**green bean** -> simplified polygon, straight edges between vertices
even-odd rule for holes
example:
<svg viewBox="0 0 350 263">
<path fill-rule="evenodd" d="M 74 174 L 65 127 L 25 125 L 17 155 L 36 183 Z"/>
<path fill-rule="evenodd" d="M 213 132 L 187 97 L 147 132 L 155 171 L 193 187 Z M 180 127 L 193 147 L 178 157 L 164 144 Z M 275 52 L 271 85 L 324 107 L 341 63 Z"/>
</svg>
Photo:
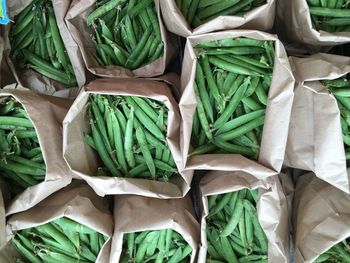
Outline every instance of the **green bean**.
<svg viewBox="0 0 350 263">
<path fill-rule="evenodd" d="M 122 171 L 126 174 L 128 169 L 127 165 L 126 156 L 125 156 L 123 139 L 121 127 L 118 120 L 114 114 L 111 114 L 112 119 L 112 123 L 114 123 L 113 129 L 114 139 L 114 146 L 116 150 L 116 153 L 118 162 L 121 166 Z"/>
<path fill-rule="evenodd" d="M 150 49 L 154 40 L 154 39 L 153 35 L 150 35 L 147 40 L 144 47 L 143 46 L 143 50 L 140 52 L 135 60 L 132 60 L 130 59 L 133 54 L 132 53 L 128 59 L 130 61 L 128 61 L 131 68 L 132 69 L 136 69 L 140 67 L 150 51 Z M 136 48 L 135 49 L 136 51 Z"/>
<path fill-rule="evenodd" d="M 63 229 L 66 229 L 72 231 L 78 232 L 84 234 L 91 234 L 97 232 L 92 229 L 82 224 L 76 222 L 66 217 L 62 217 L 54 221 L 57 224 Z"/>
<path fill-rule="evenodd" d="M 232 130 L 219 135 L 218 138 L 220 138 L 226 141 L 232 140 L 243 135 L 252 130 L 264 124 L 265 115 L 261 117 L 258 117 L 258 118 L 243 125 L 238 128 Z"/>
<path fill-rule="evenodd" d="M 219 148 L 224 150 L 229 153 L 245 155 L 246 156 L 253 157 L 256 155 L 254 151 L 248 148 L 238 145 L 231 144 L 225 141 L 220 138 L 214 138 L 214 144 Z"/>
<path fill-rule="evenodd" d="M 246 113 L 250 113 L 250 111 L 257 111 L 262 109 L 264 107 L 251 97 L 246 97 L 242 99 L 244 109 Z"/>
<path fill-rule="evenodd" d="M 52 39 L 56 50 L 56 54 L 58 59 L 62 65 L 64 69 L 68 72 L 72 72 L 72 69 L 70 64 L 69 59 L 64 47 L 64 44 L 60 35 L 59 31 L 54 14 L 52 8 L 48 8 L 48 14 L 49 20 L 48 20 L 52 35 Z"/>
<path fill-rule="evenodd" d="M 47 169 L 46 168 L 45 164 L 33 162 L 33 161 L 27 159 L 20 156 L 12 155 L 11 157 L 11 155 L 7 157 L 7 159 L 19 164 L 25 165 L 29 167 L 37 168 L 43 170 Z"/>
<path fill-rule="evenodd" d="M 162 43 L 160 43 L 157 48 L 153 56 L 151 56 L 150 61 L 155 61 L 156 59 L 160 59 L 161 56 L 164 50 L 164 44 Z"/>
<path fill-rule="evenodd" d="M 243 203 L 241 199 L 239 197 L 235 206 L 235 214 L 232 215 L 228 223 L 225 227 L 220 234 L 221 237 L 226 237 L 232 233 L 235 229 L 236 228 L 243 213 Z"/>
<path fill-rule="evenodd" d="M 155 136 L 160 139 L 164 141 L 165 137 L 161 131 L 157 126 L 148 116 L 138 105 L 134 105 L 134 106 L 135 114 L 138 119 L 145 127 L 145 128 Z M 127 102 L 132 105 L 133 105 L 133 104 L 130 98 L 126 97 Z"/>
<path fill-rule="evenodd" d="M 210 100 L 209 95 L 206 89 L 205 85 L 205 81 L 203 71 L 200 64 L 198 63 L 197 62 L 196 69 L 196 83 L 200 97 L 203 103 L 203 106 L 208 117 L 211 122 L 214 122 L 213 109 Z"/>
<path fill-rule="evenodd" d="M 258 216 L 257 216 L 255 207 L 247 200 L 244 200 L 243 202 L 244 208 L 248 210 L 250 215 L 252 218 L 253 225 L 254 229 L 254 235 L 258 240 L 262 251 L 265 253 L 267 252 L 267 239 L 265 234 L 261 227 L 261 226 L 259 222 Z"/>
<path fill-rule="evenodd" d="M 99 251 L 99 247 L 98 236 L 99 234 L 96 232 L 92 232 L 94 233 L 89 234 L 90 244 L 90 248 L 92 252 L 96 255 L 97 255 Z"/>
<path fill-rule="evenodd" d="M 250 113 L 243 115 L 237 118 L 232 119 L 231 121 L 227 122 L 220 128 L 219 128 L 215 134 L 216 135 L 223 134 L 221 133 L 227 132 L 234 129 L 239 127 L 244 124 L 255 119 L 264 115 L 265 114 L 265 110 L 263 109 L 255 111 L 254 111 Z"/>
<path fill-rule="evenodd" d="M 342 9 L 337 9 L 318 7 L 310 7 L 309 9 L 311 14 L 314 15 L 318 16 L 331 17 L 339 17 L 341 18 L 350 17 L 350 10 Z"/>
<path fill-rule="evenodd" d="M 212 5 L 208 7 L 204 8 L 198 12 L 198 16 L 200 19 L 204 19 L 220 12 L 224 10 L 233 6 L 239 2 L 239 0 L 230 1 L 226 0 L 224 0 L 218 5 Z"/>
<path fill-rule="evenodd" d="M 128 118 L 126 130 L 125 135 L 124 147 L 125 149 L 125 157 L 128 163 L 131 168 L 135 167 L 135 161 L 134 156 L 132 150 L 133 142 L 133 138 L 132 133 L 133 135 L 134 116 L 134 112 L 133 107 L 130 112 L 130 114 Z"/>
<path fill-rule="evenodd" d="M 122 0 L 112 0 L 101 6 L 95 10 L 90 14 L 89 15 L 87 19 L 87 24 L 90 25 L 97 19 L 116 7 L 121 3 L 124 1 Z"/>
<path fill-rule="evenodd" d="M 76 249 L 73 243 L 59 230 L 53 225 L 49 223 L 50 224 L 46 224 L 36 227 L 45 233 L 46 233 L 55 240 L 59 243 L 65 246 L 65 248 L 73 253 L 77 252 L 76 251 Z"/>
<path fill-rule="evenodd" d="M 155 177 L 156 173 L 156 170 L 152 156 L 147 145 L 147 144 L 144 132 L 143 131 L 141 128 L 137 128 L 139 129 L 136 129 L 136 136 L 137 140 L 140 145 L 143 156 L 150 171 L 152 176 Z"/>
<path fill-rule="evenodd" d="M 249 248 L 252 248 L 254 239 L 253 225 L 251 217 L 248 210 L 246 209 L 244 209 L 244 215 L 246 231 L 245 230 L 246 235 L 247 245 Z"/>
<path fill-rule="evenodd" d="M 205 110 L 202 102 L 198 94 L 199 92 L 195 84 L 195 92 L 197 103 L 197 108 L 196 108 L 199 119 L 202 126 L 208 139 L 211 140 L 213 139 L 212 133 L 211 133 L 208 121 L 205 114 Z"/>
<path fill-rule="evenodd" d="M 41 263 L 42 261 L 38 258 L 36 257 L 34 253 L 21 244 L 20 242 L 15 239 L 12 239 L 12 241 L 24 257 L 25 257 L 31 262 L 36 263 Z"/>
<path fill-rule="evenodd" d="M 176 171 L 175 168 L 174 168 L 168 164 L 162 161 L 158 160 L 154 159 L 156 160 L 153 160 L 156 168 L 161 170 L 170 172 L 174 172 Z M 138 163 L 142 164 L 146 164 L 146 163 L 145 159 L 138 155 L 135 155 L 135 158 Z"/>
<path fill-rule="evenodd" d="M 131 104 L 134 105 L 132 106 L 137 105 L 142 108 L 143 111 L 155 122 L 156 122 L 158 118 L 158 114 L 155 111 L 143 98 L 137 97 L 132 97 L 132 99 L 135 103 Z M 130 101 L 131 103 L 131 100 Z"/>
<path fill-rule="evenodd" d="M 97 148 L 97 151 L 102 160 L 104 164 L 112 174 L 114 176 L 121 176 L 121 175 L 110 156 L 110 155 L 105 148 L 103 140 L 92 120 L 91 119 L 90 124 L 92 128 L 92 133 L 96 148 Z"/>
<path fill-rule="evenodd" d="M 31 175 L 37 175 L 39 176 L 44 175 L 46 174 L 45 170 L 22 164 L 8 160 L 7 160 L 5 164 L 4 161 L 1 161 L 0 164 L 0 168 L 4 168 L 8 170 L 12 171 L 15 173 L 19 173 Z"/>
<path fill-rule="evenodd" d="M 220 112 L 223 108 L 223 99 L 220 94 L 217 86 L 214 80 L 211 70 L 209 62 L 211 60 L 205 55 L 201 57 L 200 62 L 201 65 L 204 73 L 206 77 L 209 89 L 217 104 Z"/>
<path fill-rule="evenodd" d="M 33 126 L 32 122 L 28 119 L 24 118 L 11 117 L 5 116 L 0 116 L 0 124 L 3 125 L 10 125 L 23 127 L 32 128 Z"/>
<path fill-rule="evenodd" d="M 125 29 L 128 36 L 129 42 L 130 40 L 130 45 L 132 49 L 136 48 L 137 44 L 137 40 L 135 34 L 132 22 L 129 16 L 126 16 L 125 19 Z"/>
<path fill-rule="evenodd" d="M 227 61 L 217 57 L 210 57 L 209 59 L 210 63 L 211 63 L 218 67 L 233 73 L 251 76 L 260 76 L 260 74 L 251 70 L 232 63 L 228 62 Z"/>
<path fill-rule="evenodd" d="M 34 250 L 34 246 L 30 240 L 25 236 L 19 233 L 16 233 L 16 235 L 20 240 L 23 244 L 23 246 L 27 249 L 32 251 Z"/>
<path fill-rule="evenodd" d="M 224 255 L 227 261 L 227 262 L 232 263 L 237 263 L 239 262 L 227 238 L 228 237 L 222 236 L 221 235 L 220 239 L 223 250 Z"/>
<path fill-rule="evenodd" d="M 232 115 L 233 113 L 236 109 L 238 105 L 240 100 L 241 100 L 245 93 L 247 88 L 250 83 L 250 78 L 247 78 L 241 86 L 240 86 L 228 105 L 224 111 L 218 119 L 214 122 L 213 127 L 217 129 L 219 128 L 227 122 Z"/>
<path fill-rule="evenodd" d="M 192 151 L 189 155 L 189 157 L 196 155 L 207 154 L 205 153 L 211 152 L 217 149 L 217 146 L 213 144 L 210 143 L 208 144 L 197 147 L 193 150 Z"/>
<path fill-rule="evenodd" d="M 189 4 L 188 10 L 187 17 L 186 17 L 189 24 L 192 24 L 193 20 L 195 16 L 195 14 L 198 8 L 198 6 L 200 2 L 200 0 L 191 0 L 193 1 L 189 2 L 190 6 Z M 184 7 L 183 9 L 185 12 L 186 8 L 186 7 Z"/>
<path fill-rule="evenodd" d="M 140 245 L 140 246 L 137 251 L 135 258 L 135 262 L 141 263 L 142 261 L 143 263 L 143 259 L 146 253 L 147 247 L 152 243 L 154 238 L 158 236 L 160 234 L 156 231 L 151 231 L 153 232 L 149 232 L 145 238 Z"/>
<path fill-rule="evenodd" d="M 36 12 L 29 12 L 23 20 L 16 24 L 13 30 L 11 30 L 11 35 L 12 37 L 20 33 L 31 23 L 34 18 L 36 14 Z"/>
</svg>

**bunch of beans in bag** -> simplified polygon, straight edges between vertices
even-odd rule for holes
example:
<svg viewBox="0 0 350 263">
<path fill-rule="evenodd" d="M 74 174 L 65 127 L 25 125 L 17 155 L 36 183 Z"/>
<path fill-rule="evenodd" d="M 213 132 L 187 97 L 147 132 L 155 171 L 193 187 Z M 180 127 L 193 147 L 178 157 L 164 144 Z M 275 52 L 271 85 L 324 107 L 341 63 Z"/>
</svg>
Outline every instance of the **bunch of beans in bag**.
<svg viewBox="0 0 350 263">
<path fill-rule="evenodd" d="M 348 74 L 340 78 L 332 80 L 322 80 L 321 83 L 336 97 L 338 107 L 340 111 L 341 119 L 341 124 L 343 135 L 344 144 L 347 162 L 349 166 L 350 154 L 350 97 L 350 84 L 348 80 Z"/>
<path fill-rule="evenodd" d="M 257 160 L 262 137 L 266 106 L 268 102 L 268 94 L 272 78 L 275 54 L 274 47 L 272 42 L 241 37 L 243 38 L 206 41 L 199 42 L 195 47 L 198 57 L 194 89 L 196 97 L 197 105 L 193 122 L 192 139 L 195 147 L 189 156 L 211 153 L 229 153 L 240 154 Z"/>
<path fill-rule="evenodd" d="M 60 34 L 51 0 L 34 0 L 14 18 L 14 25 L 9 34 L 11 46 L 11 56 L 16 63 L 21 68 L 30 68 L 42 75 L 43 75 L 62 84 L 66 87 L 72 87 L 77 85 L 75 74 Z"/>
<path fill-rule="evenodd" d="M 267 256 L 268 242 L 265 234 L 260 224 L 256 209 L 258 197 L 258 190 L 243 189 L 238 191 L 226 193 L 227 194 L 212 195 L 208 197 L 209 214 L 206 219 L 207 225 L 207 240 L 208 244 L 207 253 L 207 262 L 238 262 L 242 263 L 255 262 L 268 262 Z"/>
<path fill-rule="evenodd" d="M 314 28 L 319 31 L 320 30 L 328 32 L 350 32 L 350 2 L 341 0 L 331 0 L 327 1 L 323 0 L 307 0 L 311 16 L 312 23 Z"/>
<path fill-rule="evenodd" d="M 25 259 L 25 262 L 39 263 L 44 262 L 79 262 L 83 263 L 92 262 L 96 262 L 97 257 L 102 247 L 107 240 L 107 237 L 84 225 L 78 223 L 68 218 L 62 217 L 51 222 L 35 227 L 18 231 L 12 239 L 12 242 Z M 24 262 L 20 260 L 16 262 Z"/>
<path fill-rule="evenodd" d="M 92 37 L 96 47 L 97 53 L 96 58 L 100 65 L 106 66 L 111 65 L 117 65 L 132 70 L 139 68 L 144 65 L 149 64 L 162 56 L 164 50 L 158 18 L 155 8 L 155 4 L 153 0 L 115 0 L 105 1 L 99 0 L 96 9 L 90 13 L 87 19 L 87 25 L 93 28 L 94 33 Z"/>
<path fill-rule="evenodd" d="M 106 176 L 123 176 L 131 178 L 143 178 L 164 181 L 168 181 L 173 174 L 177 173 L 176 165 L 166 141 L 166 137 L 168 114 L 168 110 L 164 104 L 155 100 L 134 96 L 119 96 L 94 94 L 90 96 L 90 101 L 88 105 L 88 116 L 92 132 L 92 136 L 84 132 L 84 139 L 92 148 L 96 150 L 102 161 L 104 167 L 98 168 L 98 175 Z"/>
<path fill-rule="evenodd" d="M 10 191 L 16 195 L 21 193 L 27 188 L 37 184 L 45 179 L 46 172 L 46 168 L 36 132 L 32 122 L 29 118 L 23 106 L 12 97 L 10 96 L 1 99 L 0 104 L 0 172 L 1 170 L 0 177 L 11 184 Z"/>
<path fill-rule="evenodd" d="M 162 230 L 146 231 L 135 233 L 129 233 L 124 235 L 123 240 L 123 249 L 121 263 L 133 262 L 137 263 L 150 262 L 166 262 L 170 263 L 183 262 L 189 262 L 193 248 L 184 240 L 182 236 L 172 229 L 164 229 Z"/>
<path fill-rule="evenodd" d="M 235 0 L 231 1 L 209 0 L 176 0 L 176 4 L 191 27 L 195 28 L 203 24 L 220 16 L 244 16 L 244 14 L 255 8 L 266 4 L 267 0 Z"/>
<path fill-rule="evenodd" d="M 334 246 L 322 254 L 313 262 L 318 263 L 322 263 L 327 262 L 331 263 L 350 262 L 350 238 L 347 238 Z"/>
</svg>

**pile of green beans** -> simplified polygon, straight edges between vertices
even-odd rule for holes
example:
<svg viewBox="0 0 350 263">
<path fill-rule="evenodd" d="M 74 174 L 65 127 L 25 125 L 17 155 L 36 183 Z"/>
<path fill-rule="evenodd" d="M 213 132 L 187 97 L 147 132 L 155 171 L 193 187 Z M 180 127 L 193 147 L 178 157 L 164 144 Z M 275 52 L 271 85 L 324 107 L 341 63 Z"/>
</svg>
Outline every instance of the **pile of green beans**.
<svg viewBox="0 0 350 263">
<path fill-rule="evenodd" d="M 96 94 L 90 96 L 90 101 L 88 107 L 88 115 L 92 132 L 92 136 L 84 133 L 85 142 L 95 149 L 100 157 L 104 166 L 103 168 L 98 168 L 97 176 L 115 176 L 119 177 L 123 176 L 131 178 L 142 178 L 163 181 L 168 181 L 173 174 L 177 173 L 176 166 L 166 140 L 168 115 L 168 110 L 165 105 L 160 102 L 146 98 L 133 96 L 122 96 L 102 95 Z"/>
<path fill-rule="evenodd" d="M 318 257 L 314 262 L 315 263 L 350 263 L 350 238 L 348 238 L 337 244 Z"/>
<path fill-rule="evenodd" d="M 154 0 L 101 0 L 97 2 L 97 8 L 88 16 L 87 21 L 88 26 L 92 26 L 94 30 L 93 38 L 96 48 L 97 54 L 96 58 L 99 64 L 104 66 L 113 65 L 117 65 L 132 70 L 139 68 L 156 60 L 163 55 L 164 47 L 161 35 L 160 27 L 157 14 L 155 8 Z"/>
<path fill-rule="evenodd" d="M 220 16 L 242 16 L 249 11 L 266 3 L 266 0 L 203 0 L 175 0 L 177 6 L 181 11 L 188 23 L 193 29 L 203 24 Z"/>
<path fill-rule="evenodd" d="M 160 263 L 164 262 L 171 263 L 186 263 L 190 262 L 192 247 L 184 240 L 182 236 L 172 229 L 162 229 L 164 230 L 147 231 L 125 234 L 123 240 L 123 248 L 120 263 L 145 263 L 149 262 Z"/>
<path fill-rule="evenodd" d="M 309 7 L 313 26 L 316 30 L 320 30 L 328 32 L 350 32 L 350 1 L 346 0 L 307 0 Z"/>
<path fill-rule="evenodd" d="M 53 262 L 78 263 L 83 263 L 96 262 L 97 257 L 101 249 L 109 237 L 103 235 L 88 227 L 65 217 L 62 217 L 46 224 L 24 230 L 18 231 L 12 239 L 12 243 L 25 258 L 25 262 L 36 263 Z"/>
<path fill-rule="evenodd" d="M 14 60 L 20 68 L 30 68 L 42 75 L 43 75 L 62 84 L 67 88 L 72 87 L 77 85 L 75 75 L 58 28 L 51 0 L 33 0 L 25 9 L 14 18 L 15 23 L 9 34 L 11 45 L 11 54 Z"/>
<path fill-rule="evenodd" d="M 189 156 L 211 153 L 225 153 L 240 154 L 257 160 L 262 136 L 269 89 L 271 82 L 275 54 L 273 42 L 242 38 L 203 42 L 199 43 L 196 47 L 198 56 L 194 89 L 196 97 L 197 105 L 193 121 L 192 140 L 195 147 Z"/>
<path fill-rule="evenodd" d="M 350 83 L 347 78 L 347 75 L 342 77 L 334 80 L 325 80 L 321 81 L 324 86 L 335 96 L 337 103 L 339 109 L 341 114 L 341 124 L 343 136 L 344 145 L 346 154 L 346 159 L 349 166 L 350 158 Z"/>
<path fill-rule="evenodd" d="M 22 105 L 16 101 L 13 97 L 5 97 L 0 102 L 0 177 L 10 184 L 9 190 L 15 195 L 19 194 L 29 187 L 36 185 L 45 179 L 46 169 L 36 132 L 32 123 Z"/>
<path fill-rule="evenodd" d="M 207 263 L 268 263 L 267 253 L 268 249 L 268 242 L 265 234 L 260 224 L 256 209 L 258 198 L 258 190 L 254 190 L 242 189 L 243 190 L 217 195 L 213 195 L 208 197 L 209 214 L 206 219 L 207 227 L 207 241 L 208 245 L 207 256 Z"/>
</svg>

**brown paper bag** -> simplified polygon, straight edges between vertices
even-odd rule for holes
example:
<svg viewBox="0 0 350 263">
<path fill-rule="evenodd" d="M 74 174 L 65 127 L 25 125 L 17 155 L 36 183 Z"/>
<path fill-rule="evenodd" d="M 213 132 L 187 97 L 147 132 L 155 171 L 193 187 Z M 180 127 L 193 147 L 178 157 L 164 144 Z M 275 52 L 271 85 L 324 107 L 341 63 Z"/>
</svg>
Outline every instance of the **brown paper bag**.
<svg viewBox="0 0 350 263">
<path fill-rule="evenodd" d="M 319 178 L 348 193 L 350 191 L 349 187 L 349 169 L 347 171 L 343 138 L 340 121 L 340 114 L 336 100 L 318 80 L 329 79 L 336 79 L 350 72 L 350 58 L 324 54 L 317 54 L 306 58 L 299 58 L 291 57 L 290 60 L 296 80 L 295 97 L 291 118 L 290 129 L 286 152 L 285 164 L 291 167 L 313 171 Z"/>
<path fill-rule="evenodd" d="M 5 243 L 5 236 L 6 238 L 5 230 L 6 222 L 5 211 L 5 207 L 1 190 L 0 188 L 0 249 Z"/>
<path fill-rule="evenodd" d="M 7 85 L 15 82 L 15 80 L 9 68 L 5 58 L 4 55 L 5 44 L 4 39 L 0 36 L 0 89 L 1 88 Z M 0 27 L 0 35 L 3 35 L 1 33 L 3 29 L 4 28 Z"/>
<path fill-rule="evenodd" d="M 285 148 L 287 140 L 289 121 L 293 99 L 294 79 L 289 64 L 286 53 L 281 42 L 274 36 L 263 32 L 247 30 L 238 30 L 236 31 L 228 31 L 189 37 L 186 46 L 183 65 L 181 83 L 183 91 L 182 97 L 180 101 L 180 109 L 182 116 L 182 123 L 181 144 L 183 157 L 186 161 L 190 148 L 190 143 L 192 131 L 193 117 L 196 107 L 196 101 L 193 87 L 194 83 L 196 68 L 196 55 L 193 47 L 200 41 L 244 37 L 253 38 L 261 40 L 270 40 L 275 41 L 275 53 L 276 51 L 275 64 L 272 80 L 268 96 L 269 99 L 266 111 L 265 123 L 263 131 L 263 135 L 258 162 L 276 172 L 280 171 L 283 161 Z M 257 162 L 251 161 L 241 155 L 225 154 L 208 154 L 190 157 L 187 165 L 193 167 L 192 163 L 198 164 L 199 163 L 210 164 L 210 169 L 221 169 L 223 164 L 227 167 L 235 167 L 240 171 L 248 162 L 252 164 Z"/>
<path fill-rule="evenodd" d="M 336 244 L 350 236 L 350 222 L 349 218 L 350 200 L 350 196 L 319 179 L 312 173 L 300 177 L 298 181 L 294 200 L 293 221 L 295 229 L 295 263 L 306 262 L 312 262 L 321 254 L 329 249 Z"/>
<path fill-rule="evenodd" d="M 62 156 L 62 122 L 71 104 L 70 100 L 39 94 L 21 87 L 14 89 L 15 83 L 0 90 L 0 97 L 12 96 L 21 103 L 27 112 L 36 130 L 39 141 L 46 166 L 46 175 L 45 180 L 38 184 L 28 188 L 22 193 L 18 195 L 10 202 L 6 204 L 6 216 L 23 211 L 24 211 L 34 206 L 46 198 L 53 193 L 57 191 L 71 182 L 71 176 L 67 165 Z M 9 184 L 7 187 L 11 187 Z"/>
<path fill-rule="evenodd" d="M 167 27 L 170 31 L 178 35 L 185 37 L 218 31 L 241 28 L 244 29 L 252 29 L 265 31 L 269 31 L 273 27 L 275 16 L 275 10 L 276 0 L 267 0 L 267 3 L 248 12 L 243 16 L 221 16 L 209 21 L 198 27 L 193 29 L 190 26 L 176 5 L 175 0 L 163 0 L 161 3 L 161 8 L 164 20 Z"/>
<path fill-rule="evenodd" d="M 195 218 L 191 201 L 188 195 L 187 197 L 180 199 L 176 199 L 162 200 L 137 196 L 126 195 L 115 197 L 115 205 L 114 209 L 115 223 L 111 249 L 110 262 L 119 262 L 122 251 L 123 234 L 151 230 L 159 230 L 171 228 L 181 234 L 184 239 L 192 248 L 191 263 L 195 262 L 199 241 L 200 230 L 199 225 Z"/>
<path fill-rule="evenodd" d="M 113 217 L 111 212 L 109 209 L 109 204 L 107 200 L 97 196 L 89 186 L 79 181 L 75 181 L 69 186 L 54 194 L 31 209 L 21 213 L 13 215 L 9 217 L 6 228 L 8 242 L 17 231 L 38 226 L 62 217 L 66 217 L 91 228 L 98 232 L 110 237 L 104 245 L 99 254 L 96 262 L 103 263 L 109 262 L 110 249 L 111 239 L 113 231 Z M 9 244 L 7 250 L 14 245 Z M 2 254 L 7 255 L 6 251 Z"/>
<path fill-rule="evenodd" d="M 252 189 L 260 189 L 260 198 L 257 207 L 258 214 L 260 223 L 268 239 L 268 262 L 275 263 L 289 262 L 289 244 L 288 209 L 287 202 L 280 183 L 277 176 L 268 178 L 265 181 L 256 179 L 256 176 L 245 172 L 238 171 L 234 172 L 220 171 L 210 171 L 200 180 L 200 189 L 202 201 L 201 230 L 201 247 L 199 253 L 199 263 L 205 263 L 207 252 L 206 217 L 209 213 L 208 206 L 208 196 L 213 195 L 237 191 L 245 188 Z"/>
<path fill-rule="evenodd" d="M 96 48 L 91 38 L 93 30 L 87 26 L 86 20 L 88 16 L 95 8 L 96 0 L 73 0 L 70 8 L 66 16 L 66 22 L 72 36 L 79 47 L 83 57 L 87 69 L 93 74 L 102 77 L 150 77 L 162 75 L 165 71 L 166 67 L 177 52 L 176 42 L 167 33 L 160 15 L 158 17 L 162 38 L 164 45 L 164 54 L 162 57 L 155 61 L 142 67 L 132 71 L 116 65 L 113 65 L 105 67 L 101 66 L 94 57 L 96 53 Z M 155 4 L 157 13 L 160 14 L 160 6 L 159 2 L 163 0 L 155 0 Z"/>
<path fill-rule="evenodd" d="M 173 97 L 169 88 L 166 84 L 149 80 L 133 79 L 102 79 L 91 82 L 83 88 L 68 113 L 63 123 L 64 143 L 63 148 L 64 156 L 74 175 L 84 180 L 95 190 L 98 195 L 133 194 L 162 198 L 177 198 L 182 197 L 188 192 L 192 178 L 193 171 L 181 172 L 183 165 L 179 146 L 180 116 L 177 103 Z M 179 175 L 173 176 L 169 182 L 162 182 L 142 179 L 119 177 L 99 177 L 95 176 L 99 164 L 98 161 L 99 158 L 93 149 L 84 142 L 83 136 L 83 132 L 87 132 L 91 129 L 86 117 L 86 104 L 90 95 L 95 93 L 113 95 L 132 95 L 146 97 L 161 101 L 166 105 L 169 110 L 168 115 L 168 122 L 167 141 L 171 152 L 176 163 L 178 170 L 182 173 Z"/>
<path fill-rule="evenodd" d="M 71 36 L 65 23 L 64 22 L 64 18 L 70 5 L 71 0 L 67 1 L 52 1 L 58 27 L 71 63 L 74 70 L 78 85 L 78 88 L 66 88 L 61 84 L 42 75 L 41 75 L 30 69 L 25 69 L 25 70 L 18 68 L 12 60 L 10 55 L 11 49 L 9 38 L 9 32 L 11 28 L 11 23 L 5 27 L 2 33 L 5 40 L 5 47 L 4 54 L 9 66 L 15 77 L 17 82 L 23 86 L 27 87 L 40 93 L 62 97 L 76 97 L 79 88 L 85 84 L 85 67 L 78 47 Z M 8 13 L 11 18 L 13 18 L 32 2 L 32 0 L 14 0 L 7 2 L 8 8 Z"/>
<path fill-rule="evenodd" d="M 323 31 L 318 31 L 313 28 L 309 11 L 309 7 L 306 0 L 282 0 L 277 2 L 276 30 L 280 36 L 284 39 L 290 42 L 295 42 L 299 43 L 308 44 L 312 46 L 332 46 L 342 44 L 350 41 L 350 32 L 340 32 L 330 33 Z"/>
</svg>

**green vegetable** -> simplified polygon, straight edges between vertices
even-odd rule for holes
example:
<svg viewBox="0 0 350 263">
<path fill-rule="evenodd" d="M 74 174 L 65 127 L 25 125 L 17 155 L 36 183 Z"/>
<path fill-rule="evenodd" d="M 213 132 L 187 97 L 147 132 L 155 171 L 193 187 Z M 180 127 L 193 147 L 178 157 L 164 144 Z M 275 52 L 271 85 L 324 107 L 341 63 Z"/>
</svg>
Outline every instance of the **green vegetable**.
<svg viewBox="0 0 350 263">
<path fill-rule="evenodd" d="M 165 105 L 159 102 L 141 97 L 131 96 L 122 96 L 100 95 L 91 95 L 88 107 L 88 112 L 90 123 L 92 130 L 92 137 L 84 132 L 84 139 L 87 144 L 98 153 L 103 166 L 97 170 L 108 172 L 102 176 L 117 176 L 152 179 L 163 181 L 168 181 L 171 176 L 177 173 L 176 165 L 173 159 L 166 141 L 167 129 L 168 110 Z"/>
<path fill-rule="evenodd" d="M 171 229 L 162 229 L 164 230 L 145 231 L 141 232 L 124 234 L 121 258 L 127 262 L 145 263 L 148 262 L 170 262 L 174 263 L 181 262 L 189 262 L 191 257 L 192 248 L 178 233 Z"/>
<path fill-rule="evenodd" d="M 17 66 L 21 68 L 30 68 L 38 73 L 62 84 L 67 88 L 73 87 L 77 85 L 74 71 L 70 61 L 57 25 L 57 23 L 51 0 L 34 0 L 21 12 L 14 18 L 14 24 L 9 34 L 11 46 L 11 56 L 14 60 Z"/>
<path fill-rule="evenodd" d="M 251 196 L 256 196 L 257 190 L 241 189 L 243 190 L 216 195 L 212 195 L 208 197 L 209 210 L 209 214 L 206 218 L 207 231 L 207 242 L 208 246 L 207 253 L 207 262 L 226 262 L 230 263 L 259 262 L 267 262 L 267 253 L 268 241 L 259 221 L 256 209 L 257 202 Z"/>
<path fill-rule="evenodd" d="M 350 120 L 350 100 L 349 96 L 350 90 L 350 83 L 348 80 L 348 74 L 336 79 L 330 80 L 322 80 L 321 82 L 329 91 L 331 93 L 335 96 L 339 110 L 340 110 L 341 118 L 342 129 L 343 135 L 344 147 L 346 154 L 347 166 L 350 166 L 350 154 L 348 154 L 350 151 L 349 128 Z"/>
<path fill-rule="evenodd" d="M 13 98 L 11 97 L 1 98 L 0 105 L 0 177 L 3 177 L 9 185 L 9 189 L 12 194 L 16 195 L 22 192 L 27 188 L 38 184 L 45 179 L 46 171 L 46 167 L 42 155 L 36 132 L 32 122 L 28 117 L 22 105 Z"/>
<path fill-rule="evenodd" d="M 97 2 L 98 7 L 90 13 L 87 19 L 87 25 L 94 29 L 93 41 L 96 45 L 97 61 L 103 66 L 115 65 L 132 70 L 135 70 L 143 66 L 151 63 L 158 59 L 162 56 L 164 49 L 164 45 L 162 40 L 160 27 L 154 1 L 152 0 L 113 0 L 105 1 L 101 0 Z"/>
<path fill-rule="evenodd" d="M 257 7 L 265 4 L 266 0 L 215 0 L 189 0 L 183 1 L 179 0 L 175 1 L 177 6 L 188 23 L 192 28 L 195 28 L 206 22 L 207 22 L 221 16 L 241 16 L 247 12 Z"/>
<path fill-rule="evenodd" d="M 194 117 L 192 133 L 192 142 L 194 147 L 189 156 L 202 154 L 221 153 L 240 154 L 253 159 L 258 159 L 266 110 L 268 103 L 268 93 L 273 73 L 275 52 L 272 42 L 240 37 L 242 38 L 205 41 L 198 43 L 195 47 L 198 57 L 194 88 L 197 105 Z"/>
<path fill-rule="evenodd" d="M 313 26 L 317 31 L 336 32 L 349 32 L 350 18 L 349 2 L 345 3 L 341 0 L 320 1 L 318 0 L 308 0 L 310 14 Z"/>
<path fill-rule="evenodd" d="M 80 262 L 84 263 L 95 262 L 105 242 L 103 234 L 99 233 L 92 229 L 68 218 L 63 217 L 54 221 L 35 227 L 18 231 L 12 239 L 13 244 L 23 256 L 27 262 L 41 263 L 42 262 L 68 262 L 66 263 Z M 84 237 L 86 234 L 90 236 L 91 244 L 88 241 L 87 237 Z M 96 239 L 104 242 L 95 242 Z"/>
</svg>

